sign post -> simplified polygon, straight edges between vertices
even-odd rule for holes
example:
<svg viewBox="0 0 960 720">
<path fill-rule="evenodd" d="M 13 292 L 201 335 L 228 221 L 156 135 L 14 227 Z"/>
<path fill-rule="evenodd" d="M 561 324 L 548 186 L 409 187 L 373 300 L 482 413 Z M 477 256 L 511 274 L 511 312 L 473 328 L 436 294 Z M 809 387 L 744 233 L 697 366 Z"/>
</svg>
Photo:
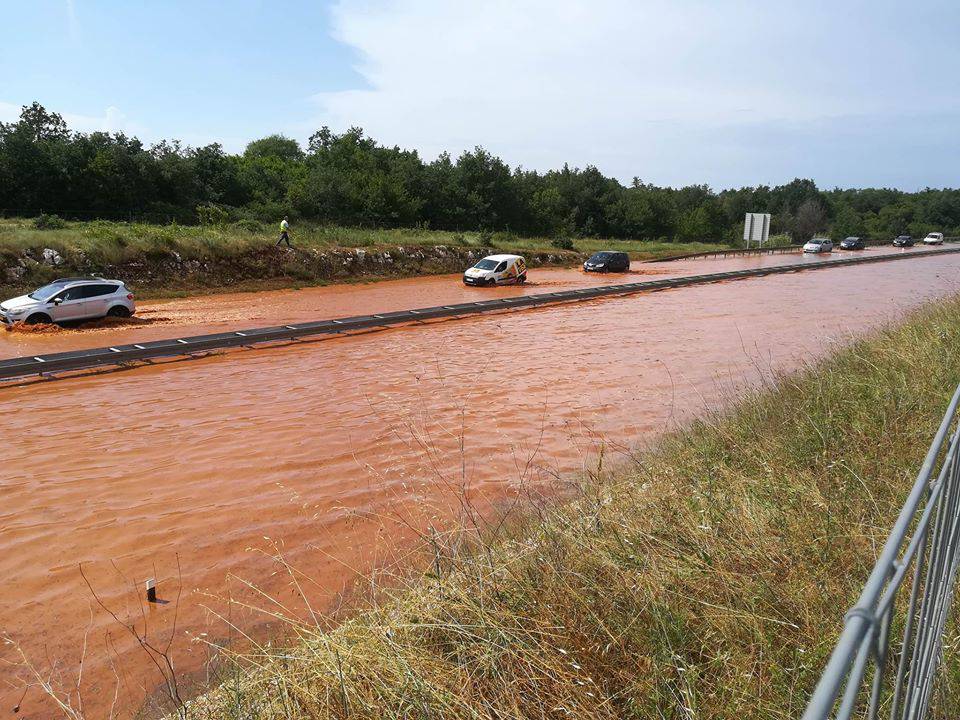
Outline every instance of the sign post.
<svg viewBox="0 0 960 720">
<path fill-rule="evenodd" d="M 743 238 L 746 244 L 746 248 L 750 248 L 752 242 L 756 242 L 758 247 L 762 248 L 764 243 L 768 241 L 769 237 L 769 228 L 771 215 L 768 213 L 746 213 L 745 216 Z"/>
</svg>

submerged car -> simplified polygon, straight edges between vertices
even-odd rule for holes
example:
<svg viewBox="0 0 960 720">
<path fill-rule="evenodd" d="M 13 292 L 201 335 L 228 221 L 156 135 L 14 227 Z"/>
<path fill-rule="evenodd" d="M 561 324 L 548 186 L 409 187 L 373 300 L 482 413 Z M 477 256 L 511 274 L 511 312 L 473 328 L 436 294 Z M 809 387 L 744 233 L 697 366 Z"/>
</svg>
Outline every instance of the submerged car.
<svg viewBox="0 0 960 720">
<path fill-rule="evenodd" d="M 819 238 L 815 237 L 803 245 L 803 252 L 806 253 L 832 252 L 833 248 L 833 244 L 831 240 L 827 238 Z"/>
<path fill-rule="evenodd" d="M 911 236 L 907 235 L 900 235 L 893 240 L 893 245 L 899 247 L 912 247 L 915 241 Z"/>
<path fill-rule="evenodd" d="M 624 252 L 610 251 L 601 251 L 592 255 L 583 265 L 583 270 L 587 272 L 627 272 L 630 268 L 630 259 L 628 254 Z"/>
<path fill-rule="evenodd" d="M 476 286 L 490 286 L 504 284 L 521 284 L 527 281 L 527 270 L 524 257 L 518 255 L 498 254 L 485 257 L 463 273 L 463 280 L 464 284 Z"/>
<path fill-rule="evenodd" d="M 922 241 L 924 245 L 938 245 L 943 244 L 944 240 L 944 235 L 940 232 L 932 232 L 927 234 L 927 236 Z"/>
<path fill-rule="evenodd" d="M 844 239 L 840 244 L 840 249 L 847 250 L 860 250 L 865 249 L 865 244 L 862 238 L 853 236 Z"/>
<path fill-rule="evenodd" d="M 95 277 L 74 277 L 58 279 L 28 294 L 10 299 L 0 303 L 0 321 L 7 325 L 22 323 L 28 324 L 51 323 L 96 319 L 107 317 L 130 317 L 135 311 L 134 296 L 121 281 Z"/>
</svg>

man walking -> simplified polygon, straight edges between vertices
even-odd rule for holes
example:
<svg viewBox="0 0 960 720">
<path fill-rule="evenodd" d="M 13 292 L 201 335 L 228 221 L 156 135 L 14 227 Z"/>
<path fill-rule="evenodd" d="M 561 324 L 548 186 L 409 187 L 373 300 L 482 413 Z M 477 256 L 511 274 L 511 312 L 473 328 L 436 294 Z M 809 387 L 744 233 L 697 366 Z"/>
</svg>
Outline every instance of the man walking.
<svg viewBox="0 0 960 720">
<path fill-rule="evenodd" d="M 289 227 L 287 216 L 284 216 L 280 224 L 280 236 L 275 246 L 279 247 L 282 242 L 286 242 L 287 247 L 292 247 L 290 242 L 288 233 Z"/>
</svg>

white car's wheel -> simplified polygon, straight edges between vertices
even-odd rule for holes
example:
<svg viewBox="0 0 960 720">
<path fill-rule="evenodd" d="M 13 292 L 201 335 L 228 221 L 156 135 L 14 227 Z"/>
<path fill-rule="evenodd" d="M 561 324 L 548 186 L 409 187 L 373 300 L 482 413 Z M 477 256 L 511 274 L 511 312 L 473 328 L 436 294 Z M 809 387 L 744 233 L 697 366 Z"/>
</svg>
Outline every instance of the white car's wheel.
<svg viewBox="0 0 960 720">
<path fill-rule="evenodd" d="M 52 319 L 47 313 L 34 313 L 27 317 L 24 322 L 28 325 L 45 324 L 52 324 Z"/>
</svg>

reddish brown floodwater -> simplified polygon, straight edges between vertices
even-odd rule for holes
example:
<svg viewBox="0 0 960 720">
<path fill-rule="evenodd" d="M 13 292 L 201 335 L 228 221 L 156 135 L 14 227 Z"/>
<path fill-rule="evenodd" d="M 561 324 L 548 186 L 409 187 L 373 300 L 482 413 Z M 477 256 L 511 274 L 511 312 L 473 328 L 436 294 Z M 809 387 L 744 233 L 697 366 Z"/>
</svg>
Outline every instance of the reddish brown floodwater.
<svg viewBox="0 0 960 720">
<path fill-rule="evenodd" d="M 0 389 L 7 439 L 0 475 L 0 631 L 12 641 L 0 654 L 0 701 L 6 716 L 22 698 L 26 670 L 1 663 L 19 660 L 18 647 L 45 677 L 68 689 L 76 684 L 84 640 L 83 703 L 93 717 L 105 715 L 117 691 L 122 715 L 130 715 L 158 681 L 156 670 L 94 599 L 79 571 L 80 564 L 101 601 L 123 619 L 146 620 L 151 641 L 165 642 L 177 621 L 171 652 L 179 669 L 196 672 L 208 654 L 196 637 L 224 637 L 224 626 L 204 609 L 224 610 L 223 596 L 245 596 L 239 577 L 304 610 L 270 556 L 281 543 L 287 560 L 311 578 L 303 583 L 314 607 L 326 608 L 359 574 L 396 559 L 414 527 L 445 517 L 463 477 L 473 500 L 501 500 L 524 486 L 551 489 L 556 476 L 592 465 L 599 442 L 621 449 L 643 442 L 695 413 L 723 402 L 729 388 L 821 356 L 833 343 L 892 320 L 924 302 L 960 291 L 960 257 L 943 256 L 715 284 L 550 308 L 420 325 Z M 0 340 L 0 356 L 126 342 L 174 334 L 409 308 L 468 298 L 614 282 L 617 278 L 554 270 L 530 272 L 537 283 L 526 289 L 467 290 L 453 277 L 192 299 L 143 307 L 168 320 L 148 326 L 43 335 L 5 333 Z M 640 265 L 648 273 L 687 274 L 802 260 L 797 256 Z M 147 577 L 158 577 L 164 605 L 145 606 L 135 589 Z M 35 687 L 23 699 L 22 713 L 31 717 L 53 714 Z M 246 628 L 257 621 L 234 609 L 233 620 Z"/>
</svg>

